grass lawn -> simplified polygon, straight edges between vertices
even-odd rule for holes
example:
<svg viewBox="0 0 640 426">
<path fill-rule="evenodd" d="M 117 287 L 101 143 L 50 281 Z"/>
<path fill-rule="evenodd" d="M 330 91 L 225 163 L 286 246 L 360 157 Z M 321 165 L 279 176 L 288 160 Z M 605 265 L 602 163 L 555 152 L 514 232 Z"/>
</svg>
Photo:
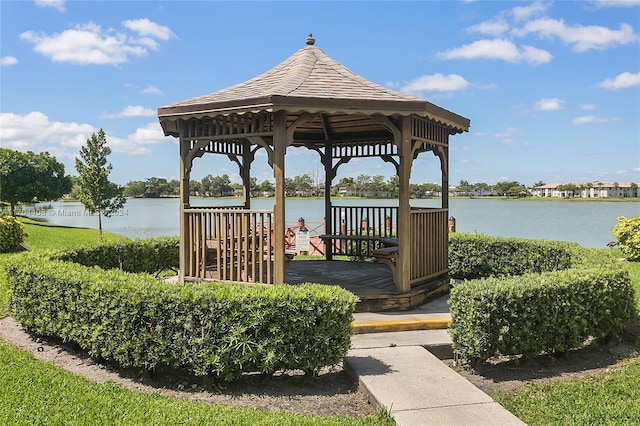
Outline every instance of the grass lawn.
<svg viewBox="0 0 640 426">
<path fill-rule="evenodd" d="M 0 425 L 13 425 L 55 424 L 64 425 L 223 425 L 369 425 L 374 424 L 385 425 L 393 424 L 381 414 L 378 419 L 310 416 L 296 415 L 282 412 L 278 413 L 251 409 L 243 409 L 167 397 L 156 393 L 142 393 L 126 389 L 112 383 L 98 384 L 58 368 L 51 363 L 38 361 L 30 354 L 24 352 L 5 342 L 0 342 Z"/>
<path fill-rule="evenodd" d="M 162 395 L 136 392 L 114 384 L 97 384 L 56 367 L 50 363 L 38 361 L 31 355 L 0 339 L 0 425 L 62 424 L 67 425 L 109 424 L 138 425 L 142 424 L 173 425 L 347 425 L 393 425 L 393 420 L 381 410 L 377 418 L 368 418 L 309 416 L 216 405 L 167 397 Z M 98 233 L 96 229 L 69 228 L 20 218 L 30 236 L 24 241 L 32 250 L 63 249 L 98 243 Z M 0 318 L 9 314 L 9 304 L 6 277 L 4 266 L 21 253 L 2 253 L 0 257 Z M 118 235 L 105 233 L 103 237 L 104 242 L 129 239 Z"/>
<path fill-rule="evenodd" d="M 496 398 L 502 405 L 529 425 L 625 425 L 640 424 L 640 361 L 636 359 L 615 370 L 586 379 L 566 381 L 557 380 L 547 385 L 528 385 L 524 392 L 507 398 Z"/>
</svg>

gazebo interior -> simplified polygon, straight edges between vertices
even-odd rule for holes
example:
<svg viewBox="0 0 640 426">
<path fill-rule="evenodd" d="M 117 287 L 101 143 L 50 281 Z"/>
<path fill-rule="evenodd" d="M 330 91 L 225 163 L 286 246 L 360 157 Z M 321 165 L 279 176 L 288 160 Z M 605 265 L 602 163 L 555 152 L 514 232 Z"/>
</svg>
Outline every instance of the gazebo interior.
<svg viewBox="0 0 640 426">
<path fill-rule="evenodd" d="M 328 56 L 314 44 L 315 40 L 309 35 L 303 48 L 272 69 L 250 80 L 213 93 L 158 108 L 158 115 L 165 134 L 179 138 L 180 154 L 180 280 L 205 280 L 263 284 L 314 282 L 338 285 L 351 291 L 361 299 L 356 310 L 369 311 L 411 308 L 448 291 L 448 200 L 449 136 L 468 131 L 470 120 L 417 97 L 394 91 L 366 80 Z M 303 147 L 318 154 L 324 169 L 324 232 L 322 236 L 323 260 L 291 261 L 293 253 L 287 233 L 285 179 L 286 152 L 288 147 Z M 346 206 L 332 204 L 331 188 L 339 167 L 356 158 L 377 158 L 393 165 L 399 181 L 398 206 Z M 243 187 L 243 203 L 234 207 L 199 207 L 191 205 L 189 182 L 195 159 L 210 154 L 224 155 L 237 164 Z M 412 208 L 409 199 L 409 184 L 413 162 L 421 154 L 429 152 L 438 157 L 440 162 L 442 193 L 440 208 Z M 259 150 L 264 150 L 273 172 L 275 191 L 273 210 L 251 210 L 251 167 Z"/>
</svg>

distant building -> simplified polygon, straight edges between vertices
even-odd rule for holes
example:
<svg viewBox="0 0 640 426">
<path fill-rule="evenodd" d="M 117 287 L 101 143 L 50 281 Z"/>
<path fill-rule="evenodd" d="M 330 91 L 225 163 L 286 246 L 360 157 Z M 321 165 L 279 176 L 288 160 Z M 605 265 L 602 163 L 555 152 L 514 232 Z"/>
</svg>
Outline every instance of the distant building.
<svg viewBox="0 0 640 426">
<path fill-rule="evenodd" d="M 576 197 L 585 198 L 625 198 L 640 197 L 639 183 L 627 182 L 618 183 L 602 182 L 597 182 L 593 183 L 580 183 L 562 184 L 560 183 L 548 184 L 534 188 L 530 191 L 533 196 L 542 197 L 572 198 Z"/>
</svg>

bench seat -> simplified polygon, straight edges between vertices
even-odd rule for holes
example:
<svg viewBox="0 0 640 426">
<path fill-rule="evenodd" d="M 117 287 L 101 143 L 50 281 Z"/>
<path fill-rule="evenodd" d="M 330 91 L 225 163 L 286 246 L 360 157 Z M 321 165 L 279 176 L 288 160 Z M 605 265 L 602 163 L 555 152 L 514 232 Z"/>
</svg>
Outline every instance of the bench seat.
<svg viewBox="0 0 640 426">
<path fill-rule="evenodd" d="M 375 249 L 372 254 L 378 262 L 381 262 L 386 264 L 390 267 L 392 274 L 394 285 L 398 286 L 398 278 L 397 274 L 398 270 L 396 263 L 398 258 L 399 250 L 399 246 L 392 246 Z"/>
</svg>

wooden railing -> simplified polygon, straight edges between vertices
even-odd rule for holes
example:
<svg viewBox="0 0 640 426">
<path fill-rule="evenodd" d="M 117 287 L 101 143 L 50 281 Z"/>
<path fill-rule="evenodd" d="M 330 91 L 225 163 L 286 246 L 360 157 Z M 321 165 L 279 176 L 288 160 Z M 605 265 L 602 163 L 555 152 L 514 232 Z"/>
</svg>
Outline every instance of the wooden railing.
<svg viewBox="0 0 640 426">
<path fill-rule="evenodd" d="M 396 236 L 396 228 L 399 208 L 391 206 L 385 207 L 363 206 L 331 206 L 331 229 L 327 229 L 326 234 L 339 236 L 343 235 L 356 237 L 352 239 L 342 239 L 326 240 L 331 242 L 333 255 L 343 255 L 357 257 L 371 257 L 373 251 L 381 246 L 377 238 L 391 238 Z"/>
<path fill-rule="evenodd" d="M 267 284 L 273 284 L 275 261 L 273 253 L 274 239 L 273 211 L 244 210 L 240 208 L 226 207 L 221 209 L 201 208 L 184 209 L 184 221 L 186 229 L 184 233 L 185 279 L 206 279 Z M 381 245 L 379 238 L 397 238 L 396 228 L 398 213 L 397 207 L 353 207 L 337 206 L 332 208 L 333 234 L 338 235 L 350 235 L 356 238 L 331 240 L 333 245 L 333 254 L 357 257 L 371 257 L 373 251 Z M 410 213 L 410 284 L 417 284 L 446 273 L 448 269 L 448 209 L 412 209 Z"/>
<path fill-rule="evenodd" d="M 444 274 L 448 271 L 448 209 L 412 209 L 410 215 L 410 228 L 411 232 L 410 247 L 410 283 L 412 284 L 425 281 L 433 277 Z"/>
<path fill-rule="evenodd" d="M 227 207 L 221 209 L 199 208 L 184 209 L 185 268 L 184 275 L 186 279 L 199 279 L 208 278 L 223 281 L 247 282 L 269 284 L 273 284 L 274 258 L 272 253 L 274 242 L 273 212 L 269 211 L 244 210 L 239 208 Z"/>
</svg>

